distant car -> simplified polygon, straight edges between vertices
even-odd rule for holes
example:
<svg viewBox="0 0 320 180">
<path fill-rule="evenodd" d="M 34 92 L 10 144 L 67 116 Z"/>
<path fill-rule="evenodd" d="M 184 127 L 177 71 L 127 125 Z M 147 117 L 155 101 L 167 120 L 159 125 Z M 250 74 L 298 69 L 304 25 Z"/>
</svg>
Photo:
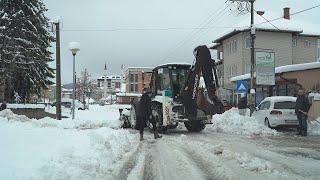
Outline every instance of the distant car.
<svg viewBox="0 0 320 180">
<path fill-rule="evenodd" d="M 71 108 L 71 102 L 61 102 L 61 106 L 64 106 L 66 108 Z M 56 102 L 54 102 L 50 105 L 53 107 L 56 106 Z"/>
<path fill-rule="evenodd" d="M 82 103 L 77 100 L 75 102 L 75 108 L 79 110 L 83 110 L 88 109 L 88 106 L 87 103 L 84 107 L 83 103 Z M 66 108 L 71 108 L 72 106 L 72 100 L 67 99 L 63 99 L 61 103 L 61 107 L 62 106 Z M 54 102 L 50 105 L 53 107 L 56 106 L 56 102 Z"/>
<path fill-rule="evenodd" d="M 298 122 L 297 117 L 295 113 L 296 98 L 295 97 L 285 96 L 275 96 L 273 97 L 268 97 L 263 100 L 258 106 L 253 114 L 253 118 L 254 117 L 260 121 L 264 121 L 262 122 L 267 126 L 271 128 L 282 127 L 280 126 L 289 127 L 296 127 L 298 126 Z"/>
</svg>

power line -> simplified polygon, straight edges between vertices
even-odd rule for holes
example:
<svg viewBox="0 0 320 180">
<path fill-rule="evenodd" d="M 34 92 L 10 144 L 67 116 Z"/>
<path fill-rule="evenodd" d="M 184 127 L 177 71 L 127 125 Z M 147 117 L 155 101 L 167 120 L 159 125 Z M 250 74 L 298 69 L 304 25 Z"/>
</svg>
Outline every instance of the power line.
<svg viewBox="0 0 320 180">
<path fill-rule="evenodd" d="M 84 32 L 101 31 L 163 31 L 180 30 L 202 30 L 207 29 L 222 28 L 240 28 L 240 25 L 239 27 L 231 26 L 212 26 L 208 27 L 201 27 L 203 28 L 195 27 L 177 27 L 159 28 L 121 28 L 103 29 L 70 29 L 60 30 L 63 31 L 68 32 L 75 31 Z"/>
<path fill-rule="evenodd" d="M 302 13 L 303 12 L 310 10 L 315 8 L 320 7 L 320 3 L 319 5 L 314 6 L 300 11 L 290 14 L 291 16 Z"/>
<path fill-rule="evenodd" d="M 291 13 L 290 16 L 293 16 L 301 13 L 304 12 L 311 10 L 315 8 L 320 7 L 320 4 L 309 8 L 298 11 L 294 13 Z M 263 22 L 258 24 L 258 25 L 263 24 L 270 22 L 272 22 L 283 18 L 282 15 L 281 17 L 270 20 L 267 22 Z"/>
<path fill-rule="evenodd" d="M 202 30 L 200 29 L 199 29 L 193 33 L 192 34 L 187 36 L 187 38 L 179 43 L 178 46 L 171 51 L 170 52 L 169 54 L 165 56 L 164 60 L 167 60 L 168 58 L 169 57 L 185 44 L 187 42 L 190 40 Z M 206 23 L 202 23 L 199 27 L 204 26 L 211 23 L 214 19 L 216 17 L 220 16 L 220 14 L 226 10 L 229 6 L 230 4 L 228 5 L 223 9 L 219 11 L 214 11 L 216 12 L 212 14 L 212 17 L 208 17 L 210 18 L 204 22 Z"/>
<path fill-rule="evenodd" d="M 270 22 L 272 21 L 270 21 L 262 15 L 259 16 L 261 17 L 274 27 L 278 30 L 281 30 L 279 28 L 272 23 Z M 254 10 L 256 13 L 258 12 L 254 9 Z"/>
</svg>

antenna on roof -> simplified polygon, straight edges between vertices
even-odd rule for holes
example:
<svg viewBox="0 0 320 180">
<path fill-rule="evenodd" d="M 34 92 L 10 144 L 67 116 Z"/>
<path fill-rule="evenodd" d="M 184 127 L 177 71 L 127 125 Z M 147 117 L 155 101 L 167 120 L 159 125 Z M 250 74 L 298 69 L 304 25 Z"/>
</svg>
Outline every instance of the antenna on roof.
<svg viewBox="0 0 320 180">
<path fill-rule="evenodd" d="M 236 17 L 237 16 L 244 15 L 250 12 L 251 11 L 251 7 L 250 2 L 252 0 L 229 0 L 232 2 L 233 6 L 233 7 L 231 6 L 230 10 L 234 12 Z"/>
</svg>

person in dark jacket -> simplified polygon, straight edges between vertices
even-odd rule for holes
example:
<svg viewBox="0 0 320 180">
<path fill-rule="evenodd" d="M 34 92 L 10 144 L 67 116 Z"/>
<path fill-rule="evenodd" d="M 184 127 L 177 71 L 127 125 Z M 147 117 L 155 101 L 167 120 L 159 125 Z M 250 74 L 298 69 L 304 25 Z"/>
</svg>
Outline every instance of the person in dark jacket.
<svg viewBox="0 0 320 180">
<path fill-rule="evenodd" d="M 247 105 L 248 101 L 247 103 L 247 98 L 246 94 L 242 93 L 241 92 L 241 97 L 238 104 L 239 114 L 243 116 L 245 116 L 247 111 Z"/>
<path fill-rule="evenodd" d="M 304 91 L 303 89 L 299 89 L 297 98 L 296 103 L 295 112 L 297 115 L 298 120 L 299 124 L 298 129 L 297 127 L 298 133 L 297 135 L 307 136 L 307 123 L 308 113 L 310 106 L 308 98 L 305 96 Z"/>
<path fill-rule="evenodd" d="M 147 93 L 147 89 L 143 89 L 143 93 L 140 100 L 138 104 L 137 113 L 137 119 L 140 123 L 140 129 L 139 127 L 140 133 L 140 141 L 144 140 L 143 139 L 144 127 L 145 129 L 146 125 L 147 121 L 148 121 L 152 124 L 154 133 L 154 139 L 161 138 L 158 133 L 156 123 L 154 119 L 153 118 L 151 111 L 151 99 L 148 92 Z"/>
<path fill-rule="evenodd" d="M 0 111 L 5 110 L 7 107 L 6 101 L 3 101 L 0 107 Z"/>
</svg>

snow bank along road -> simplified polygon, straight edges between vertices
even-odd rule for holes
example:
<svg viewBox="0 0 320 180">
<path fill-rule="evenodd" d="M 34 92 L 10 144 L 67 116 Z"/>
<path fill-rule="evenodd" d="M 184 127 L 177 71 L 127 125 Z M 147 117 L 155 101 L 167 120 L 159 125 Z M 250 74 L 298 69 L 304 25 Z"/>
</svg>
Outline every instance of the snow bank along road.
<svg viewBox="0 0 320 180">
<path fill-rule="evenodd" d="M 200 133 L 190 133 L 182 126 L 165 134 L 162 139 L 154 140 L 151 133 L 146 132 L 145 141 L 138 142 L 138 132 L 130 129 L 119 129 L 119 123 L 116 118 L 117 106 L 103 107 L 93 107 L 88 111 L 79 111 L 77 120 L 73 121 L 69 119 L 58 121 L 51 119 L 32 120 L 22 116 L 17 116 L 8 111 L 0 111 L 0 136 L 1 140 L 0 157 L 0 179 L 113 179 L 192 179 L 320 179 L 320 137 L 317 133 L 320 127 L 313 124 L 311 136 L 305 137 L 294 136 L 293 132 L 280 133 L 265 127 L 253 119 L 239 116 L 232 110 L 222 115 L 214 116 L 215 123 Z"/>
</svg>

